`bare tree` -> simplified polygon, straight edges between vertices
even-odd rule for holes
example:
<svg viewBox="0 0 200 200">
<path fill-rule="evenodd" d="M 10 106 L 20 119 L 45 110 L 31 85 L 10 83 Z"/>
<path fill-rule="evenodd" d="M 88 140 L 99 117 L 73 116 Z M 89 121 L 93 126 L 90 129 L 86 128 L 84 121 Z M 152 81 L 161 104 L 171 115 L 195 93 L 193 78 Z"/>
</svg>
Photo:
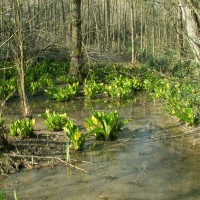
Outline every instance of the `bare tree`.
<svg viewBox="0 0 200 200">
<path fill-rule="evenodd" d="M 17 70 L 18 78 L 17 82 L 18 84 L 18 90 L 20 98 L 21 107 L 23 116 L 26 117 L 31 118 L 32 115 L 29 104 L 28 105 L 28 100 L 26 96 L 25 89 L 25 71 L 24 73 L 25 67 L 25 55 L 24 50 L 25 52 L 24 37 L 24 29 L 22 19 L 23 21 L 22 10 L 22 4 L 21 0 L 13 0 L 13 6 L 14 22 L 13 27 L 15 44 L 16 46 L 14 47 L 13 45 L 14 60 L 15 66 Z"/>
</svg>

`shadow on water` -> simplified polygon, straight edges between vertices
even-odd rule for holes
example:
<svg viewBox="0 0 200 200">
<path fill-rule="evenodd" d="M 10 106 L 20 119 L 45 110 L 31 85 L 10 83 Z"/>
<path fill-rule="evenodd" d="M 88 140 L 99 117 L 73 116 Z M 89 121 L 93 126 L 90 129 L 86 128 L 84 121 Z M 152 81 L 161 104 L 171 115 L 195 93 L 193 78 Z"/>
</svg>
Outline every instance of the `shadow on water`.
<svg viewBox="0 0 200 200">
<path fill-rule="evenodd" d="M 185 137 L 185 133 L 181 128 L 179 122 L 165 114 L 161 105 L 157 103 L 155 106 L 147 97 L 138 95 L 134 100 L 121 102 L 106 101 L 106 99 L 98 99 L 86 102 L 82 100 L 64 103 L 34 101 L 30 102 L 33 109 L 33 113 L 39 125 L 38 130 L 43 130 L 42 120 L 37 117 L 38 113 L 42 113 L 48 108 L 61 112 L 66 112 L 69 116 L 77 121 L 80 125 L 83 124 L 83 119 L 91 114 L 92 110 L 110 110 L 117 109 L 120 113 L 121 118 L 131 118 L 132 120 L 122 132 L 118 140 L 109 142 L 100 142 L 88 141 L 86 150 L 73 155 L 79 162 L 75 165 L 88 171 L 87 173 L 64 166 L 50 167 L 37 170 L 25 171 L 6 177 L 0 177 L 0 188 L 6 191 L 10 196 L 15 188 L 22 199 L 49 199 L 90 200 L 94 199 L 128 200 L 177 200 L 181 199 L 192 200 L 200 199 L 200 175 L 199 171 L 200 163 L 200 153 L 190 145 Z M 19 115 L 17 104 L 11 103 L 7 108 L 7 117 L 10 118 Z M 46 145 L 42 141 L 40 145 Z M 22 141 L 21 145 L 25 145 Z"/>
</svg>

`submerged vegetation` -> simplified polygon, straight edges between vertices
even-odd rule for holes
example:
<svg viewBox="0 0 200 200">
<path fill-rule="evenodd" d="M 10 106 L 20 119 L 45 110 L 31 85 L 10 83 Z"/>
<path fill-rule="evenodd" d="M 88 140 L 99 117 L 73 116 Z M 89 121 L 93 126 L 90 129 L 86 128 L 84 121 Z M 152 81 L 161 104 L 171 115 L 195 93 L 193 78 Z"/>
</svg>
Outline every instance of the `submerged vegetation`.
<svg viewBox="0 0 200 200">
<path fill-rule="evenodd" d="M 0 191 L 0 200 L 6 200 L 7 199 L 6 194 L 4 191 Z M 19 198 L 17 193 L 14 189 L 14 195 L 13 193 L 14 199 L 15 200 L 19 200 Z"/>
</svg>

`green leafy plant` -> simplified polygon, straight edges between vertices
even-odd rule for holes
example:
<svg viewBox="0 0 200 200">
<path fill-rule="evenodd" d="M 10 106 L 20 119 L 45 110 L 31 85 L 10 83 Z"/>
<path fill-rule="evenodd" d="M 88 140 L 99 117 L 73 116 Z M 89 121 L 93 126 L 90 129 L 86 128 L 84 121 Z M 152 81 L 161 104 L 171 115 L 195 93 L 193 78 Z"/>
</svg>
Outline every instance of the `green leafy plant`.
<svg viewBox="0 0 200 200">
<path fill-rule="evenodd" d="M 6 200 L 6 195 L 4 191 L 0 191 L 0 200 Z"/>
<path fill-rule="evenodd" d="M 84 144 L 86 140 L 89 135 L 88 133 L 82 134 L 84 133 L 81 133 L 79 129 L 74 123 L 72 120 L 68 120 L 68 121 L 63 129 L 66 133 L 67 137 L 70 139 L 70 146 L 75 150 L 82 150 L 84 146 Z"/>
<path fill-rule="evenodd" d="M 16 87 L 16 79 L 14 78 L 6 80 L 1 80 L 0 83 L 0 100 L 7 98 L 7 97 L 15 91 Z"/>
<path fill-rule="evenodd" d="M 70 154 L 70 142 L 66 142 L 66 163 L 71 163 Z"/>
<path fill-rule="evenodd" d="M 131 96 L 132 90 L 131 86 L 127 83 L 128 84 L 124 84 L 123 79 L 124 78 L 118 77 L 120 78 L 115 77 L 114 80 L 110 81 L 109 83 L 105 85 L 104 90 L 105 95 L 113 98 L 118 98 L 122 99 L 123 98 L 127 98 Z"/>
<path fill-rule="evenodd" d="M 57 77 L 56 78 L 56 83 L 58 84 L 60 84 L 67 83 L 65 84 L 69 83 L 69 79 L 67 75 L 66 77 L 65 73 L 64 75 L 60 75 Z"/>
<path fill-rule="evenodd" d="M 90 79 L 92 80 L 85 80 L 84 83 L 84 93 L 87 98 L 91 98 L 95 95 L 100 91 L 102 85 L 103 85 L 102 83 L 100 84 L 96 82 L 97 81 Z"/>
<path fill-rule="evenodd" d="M 6 200 L 7 198 L 6 199 L 6 195 L 5 191 L 0 191 L 0 200 Z M 18 194 L 17 193 L 15 189 L 14 191 L 14 195 L 13 193 L 14 197 L 14 200 L 19 200 Z"/>
<path fill-rule="evenodd" d="M 37 82 L 31 82 L 30 87 L 31 94 L 34 95 L 39 91 L 40 91 L 41 87 L 42 87 L 42 83 L 39 81 L 35 81 Z"/>
<path fill-rule="evenodd" d="M 29 119 L 25 118 L 25 119 L 13 121 L 11 121 L 10 126 L 10 130 L 9 134 L 12 136 L 19 136 L 23 138 L 24 137 L 31 137 L 29 136 L 33 135 L 33 131 L 35 123 L 35 119 Z"/>
<path fill-rule="evenodd" d="M 48 129 L 52 131 L 59 131 L 63 130 L 63 128 L 65 125 L 69 120 L 66 113 L 62 114 L 59 114 L 54 111 L 55 112 L 52 112 L 48 109 L 45 110 L 47 111 L 43 114 L 39 115 L 41 117 L 44 119 L 45 119 L 45 123 Z"/>
<path fill-rule="evenodd" d="M 139 78 L 135 77 L 136 78 L 131 78 L 120 76 L 118 77 L 114 77 L 114 79 L 109 81 L 109 83 L 105 85 L 104 90 L 105 95 L 114 98 L 118 98 L 122 99 L 131 97 L 134 91 L 142 88 L 142 84 Z"/>
<path fill-rule="evenodd" d="M 166 105 L 166 109 L 170 114 L 175 116 L 186 123 L 192 125 L 197 125 L 200 123 L 199 104 L 200 103 L 196 102 L 196 95 L 191 95 L 192 91 L 193 90 L 190 90 L 190 94 L 189 96 L 187 92 L 187 88 L 184 88 L 179 86 L 179 87 L 173 89 L 175 90 L 170 90 L 167 92 L 166 93 L 166 97 L 165 101 Z"/>
<path fill-rule="evenodd" d="M 18 194 L 17 193 L 15 189 L 14 192 L 14 198 L 15 200 L 19 200 Z"/>
<path fill-rule="evenodd" d="M 48 95 L 50 99 L 54 99 L 58 101 L 67 101 L 75 97 L 79 91 L 79 84 L 77 81 L 76 83 L 70 84 L 68 84 L 64 87 L 58 87 L 52 86 L 46 90 L 44 90 Z"/>
<path fill-rule="evenodd" d="M 152 74 L 149 73 L 144 81 L 144 88 L 149 91 L 150 91 L 153 98 L 161 100 L 164 102 L 165 107 L 168 113 L 169 113 L 174 116 L 175 116 L 182 121 L 190 125 L 196 125 L 200 124 L 200 120 L 199 107 L 200 104 L 199 85 L 198 81 L 190 80 L 186 80 L 182 81 L 176 79 L 159 77 L 158 75 Z"/>
<path fill-rule="evenodd" d="M 108 113 L 98 111 L 94 111 L 91 117 L 92 118 L 87 118 L 85 119 L 85 123 L 84 125 L 88 131 L 89 130 L 91 133 L 95 134 L 97 139 L 107 140 L 111 140 L 116 139 L 120 130 L 130 121 L 129 119 L 119 120 L 119 115 L 117 111 L 115 111 Z"/>
<path fill-rule="evenodd" d="M 46 75 L 41 76 L 39 80 L 39 82 L 41 82 L 42 87 L 49 86 L 47 87 L 51 87 L 53 84 L 53 79 L 52 81 L 53 78 L 48 74 L 44 74 Z"/>
</svg>

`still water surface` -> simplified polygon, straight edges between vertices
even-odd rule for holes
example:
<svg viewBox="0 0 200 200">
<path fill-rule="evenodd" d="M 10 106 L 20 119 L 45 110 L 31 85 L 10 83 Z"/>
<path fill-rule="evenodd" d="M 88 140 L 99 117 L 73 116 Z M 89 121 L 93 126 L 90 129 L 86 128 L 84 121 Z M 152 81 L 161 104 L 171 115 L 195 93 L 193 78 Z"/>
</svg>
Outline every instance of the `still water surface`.
<svg viewBox="0 0 200 200">
<path fill-rule="evenodd" d="M 85 102 L 82 100 L 73 101 L 68 103 L 58 103 L 48 102 L 38 99 L 32 101 L 31 104 L 36 121 L 40 120 L 36 115 L 45 112 L 46 107 L 59 112 L 67 112 L 69 116 L 81 124 L 83 124 L 83 118 L 89 116 L 93 110 L 110 110 L 117 109 L 120 113 L 120 117 L 133 118 L 117 141 L 92 144 L 88 143 L 86 152 L 81 153 L 77 153 L 76 157 L 83 161 L 76 166 L 88 171 L 88 174 L 78 170 L 71 169 L 68 167 L 60 166 L 29 171 L 22 171 L 11 176 L 12 180 L 7 177 L 0 177 L 0 189 L 4 189 L 8 195 L 13 193 L 14 188 L 17 191 L 21 200 L 26 200 L 30 199 L 37 200 L 43 199 L 56 200 L 120 200 L 200 200 L 200 151 L 183 137 L 188 134 L 181 128 L 179 122 L 165 113 L 162 106 L 158 103 L 155 104 L 143 95 L 138 95 L 134 100 L 121 102 L 121 106 L 115 101 L 108 101 L 101 99 Z M 11 103 L 6 106 L 8 118 L 17 118 L 21 114 L 16 103 Z"/>
</svg>

